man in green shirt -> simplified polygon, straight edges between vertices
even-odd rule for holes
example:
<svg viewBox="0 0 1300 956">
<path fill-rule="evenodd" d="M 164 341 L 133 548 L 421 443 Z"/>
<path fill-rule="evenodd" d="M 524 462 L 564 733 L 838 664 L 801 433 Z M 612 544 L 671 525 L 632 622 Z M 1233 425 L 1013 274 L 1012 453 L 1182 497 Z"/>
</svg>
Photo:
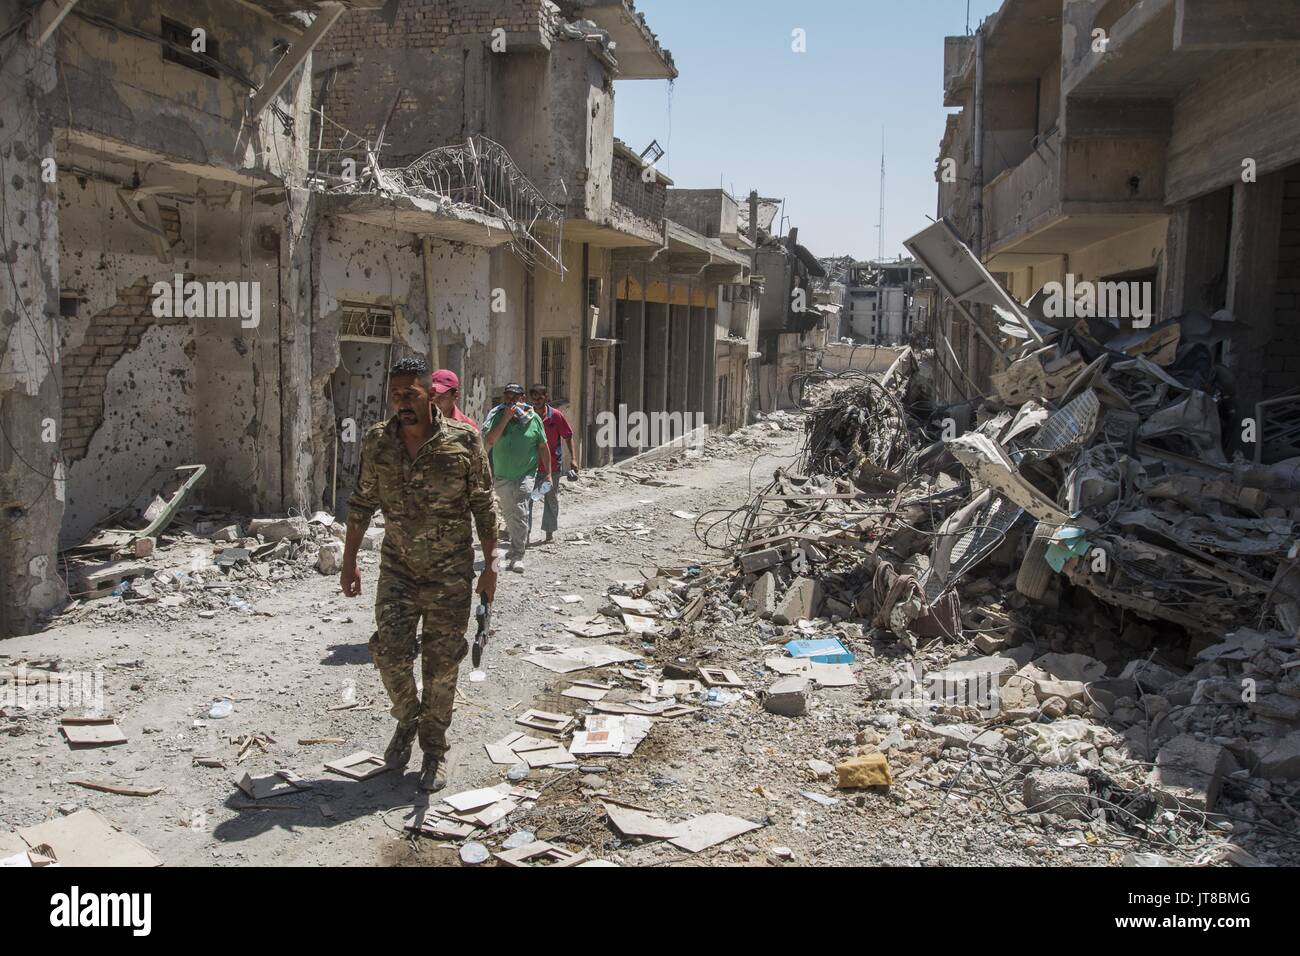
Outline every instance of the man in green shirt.
<svg viewBox="0 0 1300 956">
<path fill-rule="evenodd" d="M 528 505 L 535 486 L 553 480 L 551 473 L 552 457 L 547 444 L 543 422 L 536 412 L 523 401 L 524 387 L 513 383 L 505 386 L 503 402 L 492 409 L 483 423 L 484 444 L 490 453 L 495 491 L 505 518 L 510 537 L 507 559 L 509 570 L 522 574 L 529 533 Z"/>
</svg>

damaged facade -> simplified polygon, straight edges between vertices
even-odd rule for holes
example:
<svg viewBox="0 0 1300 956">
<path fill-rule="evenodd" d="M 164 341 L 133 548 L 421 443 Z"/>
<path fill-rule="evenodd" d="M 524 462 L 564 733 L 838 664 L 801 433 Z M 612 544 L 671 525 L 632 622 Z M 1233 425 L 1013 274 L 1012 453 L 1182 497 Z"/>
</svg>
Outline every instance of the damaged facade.
<svg viewBox="0 0 1300 956">
<path fill-rule="evenodd" d="M 13 282 L 4 284 L 3 473 L 5 508 L 3 633 L 27 630 L 46 612 L 67 601 L 68 591 L 57 557 L 60 546 L 80 542 L 96 524 L 153 497 L 178 465 L 207 463 L 206 501 L 252 513 L 306 506 L 311 498 L 309 195 L 304 187 L 310 108 L 309 74 L 299 69 L 322 31 L 344 8 L 336 3 L 28 3 L 9 8 L 0 153 L 5 163 L 6 252 Z"/>
<path fill-rule="evenodd" d="M 409 354 L 459 373 L 464 412 L 481 421 L 507 381 L 543 382 L 574 424 L 580 458 L 590 466 L 624 459 L 704 428 L 728 431 L 748 424 L 759 409 L 764 373 L 774 383 L 779 320 L 759 366 L 765 266 L 781 298 L 806 285 L 811 253 L 777 239 L 725 191 L 680 189 L 612 134 L 616 82 L 676 77 L 673 61 L 628 0 L 419 0 L 350 2 L 32 2 L 15 11 L 4 69 L 5 251 L 13 279 L 1 294 L 7 344 L 0 384 L 7 441 L 0 451 L 6 505 L 3 633 L 25 632 L 76 594 L 63 553 L 108 562 L 162 514 L 185 504 L 240 515 L 342 513 L 354 478 L 363 431 L 385 415 L 386 369 Z M 677 428 L 632 435 L 617 425 L 631 412 L 677 416 Z M 806 362 L 806 328 L 787 343 L 787 363 Z"/>
<path fill-rule="evenodd" d="M 923 269 L 910 259 L 894 262 L 854 262 L 846 269 L 845 308 L 842 324 L 843 335 L 868 344 L 899 346 L 909 344 L 919 345 L 929 326 L 929 318 L 933 303 L 933 287 Z"/>
</svg>

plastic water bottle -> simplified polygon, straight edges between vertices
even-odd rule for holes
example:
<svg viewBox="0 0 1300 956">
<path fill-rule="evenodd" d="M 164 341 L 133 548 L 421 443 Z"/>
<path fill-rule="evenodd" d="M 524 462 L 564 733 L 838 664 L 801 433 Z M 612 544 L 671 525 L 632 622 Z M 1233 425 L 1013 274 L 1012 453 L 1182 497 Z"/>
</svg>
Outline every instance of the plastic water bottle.
<svg viewBox="0 0 1300 956">
<path fill-rule="evenodd" d="M 531 501 L 540 501 L 550 492 L 552 485 L 549 479 L 542 482 L 541 486 L 536 486 L 530 494 Z"/>
</svg>

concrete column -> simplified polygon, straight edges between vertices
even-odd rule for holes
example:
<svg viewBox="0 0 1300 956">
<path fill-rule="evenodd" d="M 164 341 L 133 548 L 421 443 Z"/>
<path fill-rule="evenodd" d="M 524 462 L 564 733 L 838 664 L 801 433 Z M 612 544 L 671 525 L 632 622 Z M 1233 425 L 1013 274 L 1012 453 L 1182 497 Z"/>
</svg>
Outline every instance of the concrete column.
<svg viewBox="0 0 1300 956">
<path fill-rule="evenodd" d="M 279 511 L 293 508 L 309 514 L 320 508 L 318 500 L 313 498 L 311 490 L 311 443 L 312 431 L 311 408 L 311 318 L 314 313 L 310 282 L 312 242 L 307 239 L 312 227 L 303 228 L 307 219 L 315 214 L 311 194 L 304 189 L 290 189 L 286 206 L 285 228 L 281 231 L 280 310 L 283 322 L 280 395 L 282 440 L 281 447 L 282 495 Z"/>
<path fill-rule="evenodd" d="M 1227 307 L 1235 317 L 1230 364 L 1234 371 L 1237 387 L 1237 410 L 1240 417 L 1253 416 L 1255 404 L 1264 396 L 1265 353 L 1274 333 L 1275 295 L 1286 173 L 1278 172 L 1260 177 L 1256 183 L 1239 183 L 1234 187 L 1228 264 Z"/>
<path fill-rule="evenodd" d="M 625 406 L 628 415 L 644 411 L 644 366 L 646 321 L 644 299 L 632 300 L 618 300 L 617 306 L 621 314 L 621 337 L 620 398 L 618 404 Z M 615 415 L 621 410 L 616 408 Z"/>
<path fill-rule="evenodd" d="M 644 379 L 645 385 L 644 411 L 651 413 L 668 409 L 669 396 L 669 357 L 668 352 L 669 308 L 666 304 L 647 302 L 646 306 Z"/>
<path fill-rule="evenodd" d="M 702 306 L 692 306 L 690 310 L 690 373 L 686 411 L 692 416 L 702 413 L 707 422 L 712 416 L 712 411 L 706 400 L 706 395 L 714 390 L 709 386 L 714 376 L 709 343 L 712 319 L 710 310 Z"/>
<path fill-rule="evenodd" d="M 58 536 L 64 513 L 65 474 L 61 451 L 63 420 L 60 386 L 58 186 L 43 179 L 42 160 L 55 157 L 51 125 L 33 99 L 54 88 L 56 74 L 47 50 L 33 49 L 22 34 L 10 40 L 8 56 L 0 70 L 0 172 L 5 192 L 5 232 L 7 264 L 0 265 L 0 333 L 5 344 L 0 366 L 0 499 L 0 637 L 32 632 L 43 614 L 63 604 L 66 593 L 57 568 Z"/>
<path fill-rule="evenodd" d="M 671 310 L 671 321 L 669 371 L 669 387 L 666 409 L 672 412 L 687 412 L 691 360 L 690 347 L 690 305 L 672 305 Z"/>
</svg>

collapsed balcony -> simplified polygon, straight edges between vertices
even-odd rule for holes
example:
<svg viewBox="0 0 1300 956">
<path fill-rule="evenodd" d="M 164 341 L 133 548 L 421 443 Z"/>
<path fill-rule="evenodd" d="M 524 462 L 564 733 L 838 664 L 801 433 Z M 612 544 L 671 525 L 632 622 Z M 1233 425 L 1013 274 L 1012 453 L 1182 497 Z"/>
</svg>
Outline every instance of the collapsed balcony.
<svg viewBox="0 0 1300 956">
<path fill-rule="evenodd" d="M 327 187 L 329 212 L 340 217 L 448 240 L 488 247 L 509 244 L 514 254 L 531 268 L 539 266 L 562 275 L 565 270 L 562 259 L 564 209 L 546 200 L 540 190 L 518 169 L 504 147 L 483 136 L 471 136 L 465 143 L 434 148 L 405 167 L 383 168 L 375 148 L 365 148 L 365 173 Z"/>
</svg>

